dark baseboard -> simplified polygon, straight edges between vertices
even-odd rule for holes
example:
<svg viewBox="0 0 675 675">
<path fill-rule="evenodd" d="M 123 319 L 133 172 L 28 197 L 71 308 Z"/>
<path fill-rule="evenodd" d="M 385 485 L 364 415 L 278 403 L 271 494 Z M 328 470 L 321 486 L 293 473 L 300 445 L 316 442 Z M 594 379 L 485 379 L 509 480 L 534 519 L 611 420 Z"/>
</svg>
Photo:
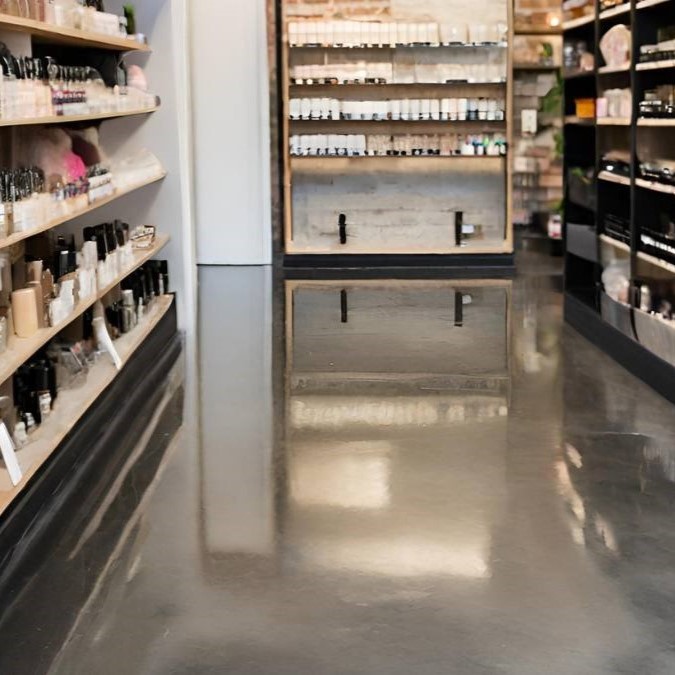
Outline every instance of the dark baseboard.
<svg viewBox="0 0 675 675">
<path fill-rule="evenodd" d="M 289 278 L 343 278 L 347 275 L 366 278 L 387 276 L 397 278 L 496 278 L 507 278 L 515 275 L 515 262 L 513 254 L 495 254 L 483 255 L 461 254 L 451 255 L 411 254 L 294 254 L 284 256 L 283 260 L 285 276 Z"/>
<path fill-rule="evenodd" d="M 604 320 L 592 307 L 567 292 L 565 298 L 565 320 L 582 335 L 605 352 L 632 374 L 647 384 L 668 400 L 675 403 L 675 368 L 655 355 L 636 341 L 615 328 Z"/>
<path fill-rule="evenodd" d="M 36 574 L 44 562 L 44 553 L 58 546 L 63 531 L 72 525 L 67 513 L 81 513 L 86 505 L 95 503 L 115 479 L 119 469 L 123 466 L 151 416 L 153 408 L 164 396 L 168 374 L 179 358 L 182 350 L 182 341 L 177 329 L 176 303 L 171 307 L 111 384 L 82 418 L 0 519 L 0 594 L 3 610 L 8 608 L 23 588 Z"/>
</svg>

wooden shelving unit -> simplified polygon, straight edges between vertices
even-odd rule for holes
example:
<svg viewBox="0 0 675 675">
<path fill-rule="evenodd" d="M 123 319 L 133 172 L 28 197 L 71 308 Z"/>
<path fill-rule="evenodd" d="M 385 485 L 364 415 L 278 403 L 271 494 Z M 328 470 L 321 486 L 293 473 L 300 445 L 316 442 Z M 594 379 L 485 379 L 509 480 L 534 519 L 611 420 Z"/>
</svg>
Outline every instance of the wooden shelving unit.
<svg viewBox="0 0 675 675">
<path fill-rule="evenodd" d="M 344 264 L 390 264 L 392 255 L 405 264 L 404 258 L 423 257 L 438 265 L 439 256 L 462 257 L 468 267 L 482 263 L 477 256 L 493 256 L 498 265 L 511 265 L 513 249 L 511 180 L 513 163 L 502 156 L 312 156 L 291 155 L 290 144 L 293 135 L 362 135 L 397 136 L 500 133 L 509 148 L 513 134 L 512 107 L 512 3 L 504 2 L 504 14 L 508 27 L 508 41 L 484 43 L 399 44 L 365 44 L 348 47 L 340 44 L 290 44 L 290 21 L 302 23 L 297 17 L 283 21 L 282 64 L 284 175 L 284 248 L 286 264 L 318 266 L 335 263 L 338 256 Z M 346 120 L 290 120 L 290 99 L 322 96 L 346 100 L 380 100 L 399 97 L 393 91 L 400 90 L 400 99 L 441 99 L 459 95 L 504 99 L 505 120 Z M 421 54 L 419 64 L 435 65 L 434 54 L 439 54 L 437 64 L 468 63 L 492 65 L 499 59 L 506 77 L 460 81 L 398 84 L 294 84 L 291 79 L 296 65 L 333 63 L 333 52 L 339 52 L 339 64 L 352 59 L 379 62 L 390 60 L 394 68 L 401 57 L 408 63 L 416 63 L 415 54 Z M 467 221 L 482 226 L 483 239 L 468 239 L 466 245 L 456 246 L 454 217 L 450 212 L 450 196 L 437 193 L 435 216 L 448 222 L 444 234 L 439 227 L 430 236 L 428 223 L 418 209 L 402 202 L 406 189 L 414 201 L 422 192 L 425 175 L 430 186 L 438 185 L 442 174 L 450 186 L 460 181 L 468 186 L 474 174 L 476 185 L 486 185 L 488 176 L 494 176 L 494 186 L 481 198 L 466 203 Z M 492 213 L 486 223 L 471 215 L 472 204 L 499 203 L 499 214 Z M 391 199 L 377 187 L 380 174 L 384 185 L 402 184 L 399 192 L 392 187 Z M 387 213 L 397 233 L 386 227 Z M 467 93 L 454 93 L 454 89 L 467 89 Z M 406 181 L 407 176 L 416 182 L 411 186 Z M 385 20 L 396 23 L 395 15 Z"/>
<path fill-rule="evenodd" d="M 9 340 L 8 348 L 2 355 L 2 362 L 0 366 L 0 384 L 4 383 L 26 361 L 54 338 L 65 328 L 106 295 L 137 269 L 160 252 L 168 242 L 168 237 L 160 236 L 151 249 L 136 252 L 134 263 L 111 283 L 100 289 L 90 297 L 81 299 L 69 316 L 56 326 L 42 329 L 30 338 L 21 339 L 15 336 Z"/>
<path fill-rule="evenodd" d="M 18 486 L 12 486 L 8 472 L 0 466 L 0 517 L 25 490 L 35 475 L 56 452 L 81 419 L 104 393 L 118 373 L 106 354 L 90 370 L 83 386 L 76 390 L 60 390 L 51 415 L 30 435 L 28 444 L 16 452 L 24 476 Z M 0 357 L 0 384 L 3 388 L 3 395 L 12 395 L 12 378 L 17 369 L 80 317 L 98 301 L 102 300 L 126 278 L 161 251 L 169 241 L 169 235 L 158 234 L 151 247 L 135 251 L 133 262 L 119 276 L 90 296 L 81 299 L 66 318 L 57 325 L 41 329 L 30 338 L 24 339 L 10 334 L 7 348 Z M 0 14 L 0 31 L 10 31 L 30 36 L 24 44 L 44 43 L 119 52 L 135 51 L 150 53 L 149 47 L 134 40 L 55 26 L 41 22 Z M 17 232 L 0 240 L 0 250 L 9 249 L 20 251 L 15 245 L 95 211 L 164 178 L 167 174 L 163 171 L 135 184 L 121 183 L 113 195 L 58 216 L 27 231 Z M 13 138 L 13 128 L 24 127 L 23 134 L 29 134 L 34 127 L 109 120 L 152 114 L 160 108 L 158 103 L 147 108 L 95 114 L 0 120 L 0 126 L 5 128 L 4 133 Z M 171 308 L 175 298 L 167 295 L 156 298 L 137 327 L 116 341 L 115 345 L 125 365 Z"/>
<path fill-rule="evenodd" d="M 25 489 L 33 477 L 58 448 L 60 444 L 81 418 L 96 402 L 101 395 L 117 376 L 118 372 L 107 355 L 103 355 L 100 360 L 88 373 L 86 384 L 76 391 L 70 392 L 68 397 L 59 397 L 50 418 L 42 424 L 31 439 L 30 443 L 18 452 L 19 463 L 23 472 L 23 479 L 17 486 L 13 486 L 6 471 L 0 471 L 0 517 Z M 119 355 L 125 365 L 172 306 L 173 296 L 168 295 L 157 299 L 154 305 L 135 329 L 118 339 L 115 344 Z"/>
<path fill-rule="evenodd" d="M 61 44 L 74 47 L 89 47 L 115 51 L 131 51 L 150 52 L 150 47 L 131 39 L 90 32 L 72 28 L 62 27 L 34 20 L 4 14 L 0 14 L 0 29 L 9 30 L 29 34 L 35 41 L 53 44 Z"/>
<path fill-rule="evenodd" d="M 146 115 L 151 114 L 159 110 L 159 105 L 152 107 L 125 111 L 78 115 L 55 116 L 31 118 L 24 118 L 13 120 L 0 119 L 0 127 L 11 127 L 26 126 L 47 125 L 75 123 L 85 121 L 93 121 Z"/>
<path fill-rule="evenodd" d="M 598 13 L 598 20 L 583 27 L 575 26 L 569 40 L 581 39 L 594 46 L 596 64 L 603 64 L 598 42 L 611 25 L 606 19 L 630 22 L 633 39 L 631 63 L 619 68 L 597 67 L 593 86 L 566 81 L 566 110 L 571 112 L 575 97 L 586 98 L 598 96 L 608 87 L 609 76 L 623 73 L 621 87 L 631 87 L 633 118 L 625 119 L 599 118 L 585 128 L 571 124 L 565 126 L 565 150 L 568 161 L 567 170 L 595 170 L 597 179 L 592 189 L 591 209 L 579 207 L 569 196 L 571 177 L 566 187 L 565 217 L 566 243 L 566 317 L 579 331 L 668 398 L 675 401 L 675 365 L 670 356 L 675 339 L 675 327 L 669 321 L 653 322 L 648 314 L 640 310 L 637 295 L 631 305 L 612 302 L 603 291 L 602 276 L 605 267 L 617 258 L 627 267 L 632 288 L 667 283 L 675 290 L 675 267 L 665 250 L 666 235 L 661 233 L 662 214 L 672 211 L 675 187 L 640 178 L 640 163 L 672 159 L 672 149 L 675 145 L 675 119 L 639 118 L 639 105 L 648 89 L 671 82 L 675 60 L 642 63 L 638 61 L 641 45 L 657 43 L 657 31 L 670 17 L 671 0 L 633 0 L 625 5 Z M 602 157 L 611 152 L 621 152 L 632 169 L 629 178 L 600 170 Z M 580 226 L 595 234 L 597 244 L 580 245 Z"/>
<path fill-rule="evenodd" d="M 164 172 L 152 178 L 134 185 L 119 189 L 112 196 L 97 200 L 86 207 L 56 218 L 43 224 L 36 228 L 26 231 L 14 233 L 6 238 L 0 238 L 0 250 L 7 248 L 15 244 L 41 233 L 55 228 L 79 217 L 86 215 L 144 187 L 161 181 L 168 175 Z"/>
</svg>

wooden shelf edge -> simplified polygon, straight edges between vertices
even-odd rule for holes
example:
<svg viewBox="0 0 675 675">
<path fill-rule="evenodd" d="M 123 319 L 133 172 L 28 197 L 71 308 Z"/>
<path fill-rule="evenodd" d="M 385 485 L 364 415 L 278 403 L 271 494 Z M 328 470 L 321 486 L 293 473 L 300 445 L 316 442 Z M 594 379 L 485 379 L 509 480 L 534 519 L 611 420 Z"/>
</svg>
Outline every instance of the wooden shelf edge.
<svg viewBox="0 0 675 675">
<path fill-rule="evenodd" d="M 600 240 L 605 243 L 612 246 L 617 249 L 630 254 L 630 246 L 611 237 L 605 234 L 600 234 Z"/>
<path fill-rule="evenodd" d="M 604 118 L 598 118 L 596 121 L 597 125 L 602 126 L 631 126 L 631 120 L 626 118 L 616 118 L 606 117 Z"/>
<path fill-rule="evenodd" d="M 29 34 L 47 41 L 75 46 L 88 46 L 120 51 L 134 51 L 147 52 L 151 51 L 150 47 L 128 38 L 117 37 L 71 28 L 65 27 L 25 18 L 0 13 L 0 28 Z"/>
<path fill-rule="evenodd" d="M 374 45 L 368 45 L 364 44 L 355 46 L 316 44 L 288 45 L 289 50 L 300 50 L 304 49 L 313 50 L 358 50 L 377 49 L 384 50 L 445 49 L 504 49 L 508 48 L 508 42 L 469 43 L 471 42 L 458 43 L 442 43 L 434 45 L 430 44 L 404 44 L 398 43 L 395 45 L 390 44 Z"/>
<path fill-rule="evenodd" d="M 637 120 L 637 125 L 641 127 L 668 127 L 675 126 L 675 118 L 642 118 Z"/>
<path fill-rule="evenodd" d="M 624 2 L 624 3 L 606 10 L 600 11 L 599 17 L 601 20 L 610 18 L 631 12 L 630 11 L 631 2 Z"/>
<path fill-rule="evenodd" d="M 675 59 L 668 59 L 670 60 L 665 60 L 648 62 L 644 62 L 636 64 L 636 70 L 640 71 L 649 70 L 654 70 L 670 68 L 675 68 Z"/>
<path fill-rule="evenodd" d="M 36 437 L 25 447 L 16 452 L 24 474 L 21 484 L 11 488 L 6 470 L 0 479 L 0 515 L 4 512 L 8 507 L 26 487 L 32 478 L 53 453 L 71 430 L 119 374 L 106 354 L 88 373 L 86 384 L 79 389 L 70 391 L 66 401 L 61 396 L 57 401 L 52 415 L 36 432 Z M 125 366 L 133 355 L 172 306 L 174 296 L 168 295 L 157 299 L 154 306 L 134 330 L 115 341 L 116 348 Z"/>
<path fill-rule="evenodd" d="M 631 179 L 626 177 L 617 175 L 607 171 L 601 171 L 598 175 L 598 180 L 611 183 L 624 185 L 629 187 L 631 183 Z"/>
<path fill-rule="evenodd" d="M 672 0 L 642 0 L 636 4 L 636 9 L 639 10 L 648 8 L 659 5 L 666 4 Z"/>
<path fill-rule="evenodd" d="M 636 178 L 636 185 L 645 189 L 652 190 L 652 191 L 675 195 L 675 186 L 671 186 L 664 184 L 659 183 L 640 178 Z"/>
<path fill-rule="evenodd" d="M 565 31 L 584 26 L 591 23 L 595 22 L 595 14 L 591 14 L 579 18 L 562 22 L 562 30 Z"/>
<path fill-rule="evenodd" d="M 19 242 L 52 229 L 66 223 L 92 212 L 112 202 L 147 186 L 161 181 L 167 176 L 167 172 L 164 171 L 155 177 L 118 191 L 114 195 L 97 201 L 91 204 L 86 208 L 79 211 L 53 220 L 37 228 L 34 228 L 28 231 L 16 233 L 0 240 L 0 250 L 10 247 Z"/>
<path fill-rule="evenodd" d="M 636 256 L 641 260 L 654 266 L 658 267 L 674 274 L 675 274 L 675 265 L 666 261 L 660 259 L 655 256 L 639 251 Z"/>
<path fill-rule="evenodd" d="M 40 349 L 120 283 L 142 265 L 156 255 L 169 242 L 169 237 L 164 234 L 156 238 L 155 244 L 150 250 L 136 251 L 133 265 L 118 276 L 115 281 L 101 289 L 88 298 L 81 300 L 67 318 L 55 326 L 41 329 L 33 336 L 29 338 L 19 338 L 14 336 L 10 339 L 7 350 L 2 354 L 2 366 L 0 366 L 0 384 L 8 380 L 21 365 Z"/>
<path fill-rule="evenodd" d="M 629 72 L 630 70 L 630 63 L 627 63 L 620 66 L 603 66 L 597 69 L 598 74 L 607 74 Z"/>
<path fill-rule="evenodd" d="M 298 161 L 302 162 L 321 161 L 325 160 L 335 162 L 340 160 L 347 161 L 375 161 L 379 160 L 388 161 L 400 160 L 407 161 L 420 161 L 429 160 L 433 161 L 444 160 L 452 160 L 456 161 L 467 160 L 503 160 L 507 158 L 507 155 L 441 155 L 399 156 L 380 155 L 370 156 L 336 156 L 314 155 L 301 156 L 295 155 L 289 155 L 290 161 L 294 162 Z"/>
<path fill-rule="evenodd" d="M 595 126 L 595 118 L 582 118 L 575 116 L 564 116 L 564 124 L 573 124 L 583 126 Z"/>
<path fill-rule="evenodd" d="M 65 124 L 83 121 L 90 121 L 112 119 L 126 117 L 138 116 L 155 113 L 161 107 L 157 105 L 149 108 L 141 109 L 136 109 L 127 111 L 68 116 L 55 116 L 36 118 L 30 118 L 6 120 L 0 120 L 0 127 L 32 126 L 37 125 Z"/>
</svg>

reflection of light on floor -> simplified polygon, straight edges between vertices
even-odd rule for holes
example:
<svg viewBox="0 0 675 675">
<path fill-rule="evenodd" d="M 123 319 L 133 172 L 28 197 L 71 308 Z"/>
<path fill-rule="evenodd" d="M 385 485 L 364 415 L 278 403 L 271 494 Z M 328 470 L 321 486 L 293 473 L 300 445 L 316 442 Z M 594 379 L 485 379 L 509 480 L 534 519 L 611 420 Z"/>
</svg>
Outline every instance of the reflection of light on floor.
<svg viewBox="0 0 675 675">
<path fill-rule="evenodd" d="M 294 398 L 291 403 L 291 423 L 294 428 L 332 429 L 349 425 L 366 425 L 388 427 L 436 425 L 449 425 L 472 420 L 501 417 L 506 417 L 508 413 L 506 398 L 470 396 L 460 398 L 412 397 L 399 397 L 393 398 L 308 396 Z"/>
<path fill-rule="evenodd" d="M 398 577 L 439 576 L 484 579 L 490 576 L 486 553 L 489 549 L 489 537 L 472 542 L 461 539 L 459 541 L 433 542 L 412 536 L 403 538 L 388 538 L 380 540 L 313 541 L 311 549 L 303 554 L 311 559 L 312 564 L 335 570 L 343 569 L 352 572 Z"/>
<path fill-rule="evenodd" d="M 390 505 L 390 444 L 382 441 L 363 441 L 294 445 L 289 467 L 291 498 L 298 505 L 316 505 L 355 509 L 383 509 Z"/>
<path fill-rule="evenodd" d="M 569 460 L 577 469 L 581 469 L 583 466 L 583 461 L 581 456 L 577 449 L 573 446 L 571 444 L 567 443 L 565 447 L 566 454 Z"/>
<path fill-rule="evenodd" d="M 585 545 L 584 528 L 587 522 L 587 514 L 583 500 L 575 489 L 571 480 L 568 467 L 563 460 L 559 460 L 555 466 L 558 479 L 559 492 L 569 506 L 576 519 L 570 525 L 573 539 L 577 544 Z M 619 552 L 618 544 L 612 526 L 600 514 L 596 513 L 588 519 L 592 524 L 596 534 L 608 550 L 615 554 Z M 575 448 L 568 444 L 566 448 L 566 452 L 571 462 L 578 454 L 578 459 L 581 464 L 581 456 Z"/>
</svg>

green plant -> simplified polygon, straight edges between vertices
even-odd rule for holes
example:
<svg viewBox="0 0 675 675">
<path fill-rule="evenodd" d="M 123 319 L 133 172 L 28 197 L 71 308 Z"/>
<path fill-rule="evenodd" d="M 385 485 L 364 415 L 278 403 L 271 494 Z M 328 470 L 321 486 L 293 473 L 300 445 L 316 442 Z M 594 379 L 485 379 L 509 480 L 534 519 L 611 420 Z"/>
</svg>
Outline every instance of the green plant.
<svg viewBox="0 0 675 675">
<path fill-rule="evenodd" d="M 127 33 L 134 36 L 137 32 L 136 27 L 136 23 L 135 8 L 133 4 L 127 4 L 123 6 L 124 12 L 127 22 Z"/>
</svg>

